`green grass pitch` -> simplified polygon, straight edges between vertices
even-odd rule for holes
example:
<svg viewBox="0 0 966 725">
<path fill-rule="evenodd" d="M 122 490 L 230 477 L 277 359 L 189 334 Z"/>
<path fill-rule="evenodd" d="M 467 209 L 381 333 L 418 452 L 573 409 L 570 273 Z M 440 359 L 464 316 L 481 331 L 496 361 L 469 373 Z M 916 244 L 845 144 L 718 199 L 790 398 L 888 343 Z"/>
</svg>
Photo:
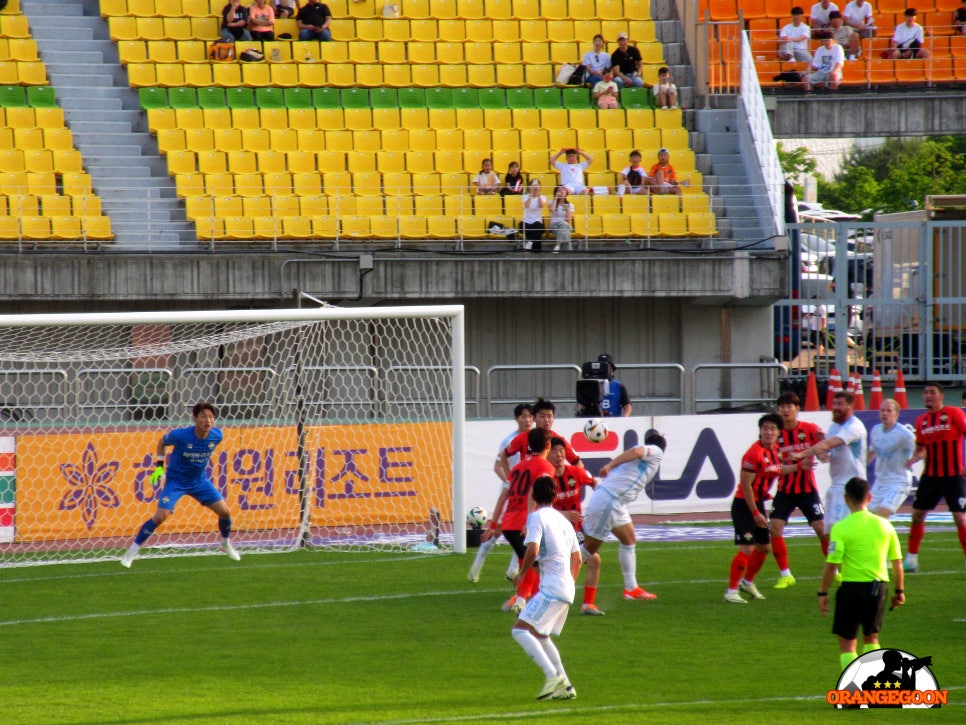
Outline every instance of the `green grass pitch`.
<svg viewBox="0 0 966 725">
<path fill-rule="evenodd" d="M 503 723 L 527 720 L 550 723 L 823 723 L 872 717 L 834 710 L 823 699 L 838 677 L 837 642 L 815 604 L 821 557 L 815 538 L 788 540 L 798 586 L 782 592 L 770 588 L 778 575 L 771 557 L 758 580 L 766 599 L 739 606 L 722 602 L 733 547 L 729 542 L 639 543 L 638 568 L 642 585 L 660 595 L 654 602 L 623 601 L 615 545 L 606 545 L 598 602 L 605 617 L 580 617 L 576 605 L 557 644 L 579 698 L 572 701 L 535 701 L 544 677 L 508 634 L 514 618 L 499 608 L 511 592 L 502 577 L 510 550 L 504 545 L 492 553 L 478 585 L 466 581 L 471 555 L 357 554 L 310 552 L 245 557 L 237 564 L 222 556 L 140 560 L 128 571 L 116 563 L 0 569 L 0 721 L 6 725 L 33 724 L 386 723 Z M 966 722 L 966 580 L 962 552 L 954 533 L 928 533 L 921 556 L 922 572 L 907 578 L 907 605 L 887 615 L 881 642 L 933 660 L 932 672 L 949 695 L 949 706 L 916 716 L 918 722 Z M 880 711 L 877 722 L 901 717 Z"/>
</svg>

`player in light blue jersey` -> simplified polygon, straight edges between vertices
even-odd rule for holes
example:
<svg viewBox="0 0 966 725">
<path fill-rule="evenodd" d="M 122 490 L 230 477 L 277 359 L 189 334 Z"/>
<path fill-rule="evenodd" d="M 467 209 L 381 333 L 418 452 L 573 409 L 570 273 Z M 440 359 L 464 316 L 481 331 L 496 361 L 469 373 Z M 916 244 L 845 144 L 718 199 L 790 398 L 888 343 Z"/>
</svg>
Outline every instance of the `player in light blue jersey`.
<svg viewBox="0 0 966 725">
<path fill-rule="evenodd" d="M 875 483 L 872 489 L 872 498 L 869 508 L 877 515 L 888 518 L 896 512 L 911 492 L 912 474 L 907 461 L 912 458 L 916 448 L 915 435 L 907 426 L 898 424 L 900 408 L 894 399 L 885 399 L 880 408 L 880 423 L 873 427 L 869 436 L 868 462 L 876 460 Z"/>
<path fill-rule="evenodd" d="M 637 446 L 626 450 L 600 469 L 599 475 L 602 479 L 588 501 L 584 511 L 584 528 L 585 538 L 581 550 L 584 561 L 597 552 L 609 531 L 620 541 L 619 561 L 624 580 L 623 598 L 628 599 L 656 599 L 656 595 L 646 591 L 638 585 L 636 574 L 636 537 L 627 505 L 635 501 L 642 490 L 658 473 L 666 447 L 666 441 L 657 430 L 651 429 L 645 433 L 643 446 Z"/>
<path fill-rule="evenodd" d="M 867 479 L 867 432 L 864 425 L 854 414 L 854 396 L 851 392 L 839 391 L 834 394 L 832 410 L 833 423 L 829 426 L 827 437 L 809 448 L 791 455 L 791 459 L 796 461 L 815 456 L 822 460 L 828 460 L 831 484 L 825 495 L 824 531 L 828 536 L 833 525 L 848 516 L 850 512 L 845 502 L 844 493 L 845 484 L 852 478 Z"/>
<path fill-rule="evenodd" d="M 143 524 L 131 545 L 121 559 L 122 566 L 129 569 L 142 545 L 173 512 L 178 501 L 185 495 L 193 497 L 202 505 L 212 510 L 218 517 L 218 524 L 221 537 L 220 549 L 233 560 L 240 561 L 240 556 L 230 542 L 231 516 L 224 498 L 205 473 L 212 454 L 223 438 L 222 430 L 214 427 L 216 412 L 211 403 L 199 402 L 194 407 L 192 412 L 193 426 L 173 430 L 163 435 L 158 444 L 155 461 L 156 468 L 149 481 L 156 486 L 165 478 L 156 513 Z M 165 472 L 165 452 L 168 447 L 173 449 Z"/>
</svg>

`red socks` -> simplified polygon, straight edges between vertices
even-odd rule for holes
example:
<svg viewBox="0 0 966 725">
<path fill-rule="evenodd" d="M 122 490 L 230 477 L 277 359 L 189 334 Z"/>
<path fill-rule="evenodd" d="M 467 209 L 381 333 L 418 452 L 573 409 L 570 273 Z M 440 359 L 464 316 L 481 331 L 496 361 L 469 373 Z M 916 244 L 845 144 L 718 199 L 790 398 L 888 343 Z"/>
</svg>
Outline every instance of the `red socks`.
<svg viewBox="0 0 966 725">
<path fill-rule="evenodd" d="M 746 580 L 753 581 L 755 577 L 762 567 L 767 557 L 767 553 L 763 552 L 756 548 L 752 552 L 750 556 L 745 575 Z"/>
<path fill-rule="evenodd" d="M 966 553 L 966 527 L 957 527 L 958 537 L 965 555 Z"/>
<path fill-rule="evenodd" d="M 749 556 L 739 551 L 736 554 L 731 564 L 729 579 L 729 589 L 736 590 L 738 589 L 739 582 L 744 573 L 749 561 Z"/>
<path fill-rule="evenodd" d="M 919 553 L 921 543 L 924 537 L 925 529 L 925 523 L 920 524 L 913 524 L 910 526 L 908 546 L 908 553 L 917 554 Z M 960 537 L 962 541 L 963 534 L 960 532 Z"/>
<path fill-rule="evenodd" d="M 537 570 L 531 567 L 524 576 L 517 591 L 517 595 L 524 598 L 529 601 L 539 588 L 539 575 Z"/>
<path fill-rule="evenodd" d="M 597 587 L 591 587 L 585 586 L 584 589 L 583 604 L 594 604 L 595 602 Z"/>
<path fill-rule="evenodd" d="M 783 536 L 773 536 L 771 539 L 772 547 L 777 564 L 780 571 L 784 571 L 788 569 L 788 552 L 786 543 Z"/>
</svg>

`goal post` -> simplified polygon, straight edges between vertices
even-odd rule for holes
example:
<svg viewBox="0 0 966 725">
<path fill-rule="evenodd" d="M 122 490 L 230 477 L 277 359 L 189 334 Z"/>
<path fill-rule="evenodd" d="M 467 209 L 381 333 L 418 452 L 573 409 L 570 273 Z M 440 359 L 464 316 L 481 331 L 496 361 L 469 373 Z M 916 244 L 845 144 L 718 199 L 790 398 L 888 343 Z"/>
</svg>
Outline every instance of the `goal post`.
<svg viewBox="0 0 966 725">
<path fill-rule="evenodd" d="M 160 491 L 149 482 L 158 443 L 166 431 L 192 425 L 191 408 L 200 400 L 212 403 L 225 438 L 212 454 L 207 472 L 232 511 L 232 543 L 243 554 L 285 551 L 307 546 L 345 550 L 410 550 L 438 540 L 441 549 L 465 551 L 464 508 L 465 361 L 462 305 L 362 308 L 23 315 L 0 316 L 0 566 L 116 559 L 157 507 Z M 141 557 L 213 553 L 219 540 L 216 516 L 187 496 L 144 546 Z"/>
</svg>

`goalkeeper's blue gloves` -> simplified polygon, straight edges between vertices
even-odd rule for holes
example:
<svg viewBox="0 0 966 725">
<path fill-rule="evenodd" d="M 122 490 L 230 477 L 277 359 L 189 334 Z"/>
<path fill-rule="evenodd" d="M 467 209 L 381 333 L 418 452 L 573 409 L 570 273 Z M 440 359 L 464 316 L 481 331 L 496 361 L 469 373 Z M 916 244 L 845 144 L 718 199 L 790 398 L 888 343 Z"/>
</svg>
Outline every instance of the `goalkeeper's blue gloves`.
<svg viewBox="0 0 966 725">
<path fill-rule="evenodd" d="M 164 467 L 164 460 L 156 461 L 156 465 L 155 469 L 149 478 L 149 482 L 155 487 L 160 486 L 165 474 Z"/>
</svg>

